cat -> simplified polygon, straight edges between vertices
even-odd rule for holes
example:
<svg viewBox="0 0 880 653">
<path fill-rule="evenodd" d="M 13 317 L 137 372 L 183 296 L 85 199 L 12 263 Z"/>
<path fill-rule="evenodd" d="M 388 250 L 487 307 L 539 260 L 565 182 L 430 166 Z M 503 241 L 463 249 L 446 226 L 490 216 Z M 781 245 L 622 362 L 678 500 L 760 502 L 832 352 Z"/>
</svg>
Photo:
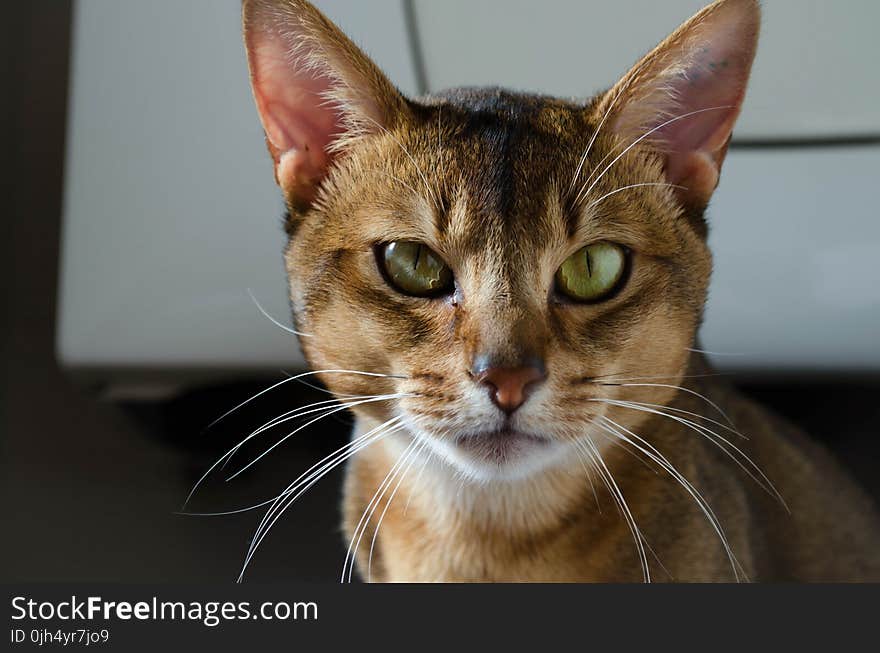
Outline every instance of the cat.
<svg viewBox="0 0 880 653">
<path fill-rule="evenodd" d="M 320 469 L 347 462 L 342 516 L 349 553 L 342 577 L 378 581 L 880 581 L 880 528 L 875 508 L 825 451 L 790 425 L 740 395 L 713 372 L 695 345 L 712 268 L 705 217 L 744 98 L 759 33 L 760 9 L 756 0 L 719 0 L 700 11 L 643 58 L 610 89 L 583 103 L 491 88 L 461 88 L 413 99 L 404 97 L 369 58 L 320 12 L 304 0 L 244 0 L 244 38 L 254 96 L 279 185 L 287 205 L 285 256 L 293 316 L 303 353 L 320 380 L 357 416 L 352 442 Z"/>
</svg>

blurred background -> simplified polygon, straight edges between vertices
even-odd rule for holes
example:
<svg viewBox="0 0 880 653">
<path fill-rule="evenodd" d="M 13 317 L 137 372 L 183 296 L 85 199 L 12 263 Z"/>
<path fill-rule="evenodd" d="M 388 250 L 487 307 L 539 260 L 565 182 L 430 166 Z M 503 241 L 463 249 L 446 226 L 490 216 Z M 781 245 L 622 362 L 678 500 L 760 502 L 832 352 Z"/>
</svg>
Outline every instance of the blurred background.
<svg viewBox="0 0 880 653">
<path fill-rule="evenodd" d="M 7 192 L 0 239 L 4 307 L 0 328 L 3 368 L 0 380 L 0 503 L 7 524 L 0 546 L 0 580 L 234 580 L 261 512 L 206 519 L 176 515 L 190 489 L 214 460 L 260 424 L 292 407 L 328 398 L 318 389 L 292 383 L 262 396 L 207 432 L 214 418 L 303 367 L 294 339 L 260 312 L 288 324 L 282 252 L 281 203 L 251 98 L 241 40 L 238 0 L 36 0 L 9 5 L 5 12 L 3 119 Z M 875 496 L 879 496 L 880 282 L 876 269 L 880 232 L 875 196 L 880 160 L 880 83 L 874 67 L 880 52 L 873 30 L 880 20 L 880 4 L 869 1 L 764 0 L 765 23 L 750 91 L 709 217 L 716 267 L 702 340 L 717 366 L 745 391 L 793 420 L 826 444 Z M 700 0 L 547 0 L 543 1 L 324 0 L 316 3 L 365 49 L 404 92 L 413 95 L 456 85 L 491 84 L 585 98 L 613 83 L 638 57 L 703 5 Z M 249 570 L 248 580 L 336 580 L 344 557 L 338 526 L 339 473 L 324 479 L 280 521 Z M 340 412 L 302 433 L 232 482 L 212 478 L 195 494 L 191 510 L 227 511 L 273 496 L 302 471 L 346 441 L 350 420 Z M 242 451 L 241 464 L 260 452 Z"/>
</svg>

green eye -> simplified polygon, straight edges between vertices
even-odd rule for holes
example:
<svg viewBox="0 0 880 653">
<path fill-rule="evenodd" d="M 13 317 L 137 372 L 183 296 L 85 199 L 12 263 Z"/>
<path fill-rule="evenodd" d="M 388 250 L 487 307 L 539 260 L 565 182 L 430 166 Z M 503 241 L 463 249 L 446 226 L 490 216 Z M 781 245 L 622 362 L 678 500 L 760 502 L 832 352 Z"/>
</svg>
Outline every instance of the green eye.
<svg viewBox="0 0 880 653">
<path fill-rule="evenodd" d="M 431 297 L 446 294 L 453 289 L 453 275 L 451 269 L 436 253 L 421 243 L 405 241 L 396 241 L 382 246 L 379 252 L 379 259 L 390 285 L 406 294 L 422 297 Z"/>
<path fill-rule="evenodd" d="M 555 276 L 557 290 L 571 299 L 582 302 L 596 302 L 610 295 L 619 285 L 626 267 L 626 254 L 622 247 L 613 243 L 601 242 L 584 247 L 564 261 Z"/>
</svg>

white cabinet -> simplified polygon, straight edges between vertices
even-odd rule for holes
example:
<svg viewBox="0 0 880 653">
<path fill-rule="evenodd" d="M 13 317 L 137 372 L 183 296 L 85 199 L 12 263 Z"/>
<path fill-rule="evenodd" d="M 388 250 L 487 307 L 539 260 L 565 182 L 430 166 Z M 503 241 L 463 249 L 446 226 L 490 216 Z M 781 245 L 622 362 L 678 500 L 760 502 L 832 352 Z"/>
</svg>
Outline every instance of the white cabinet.
<svg viewBox="0 0 880 653">
<path fill-rule="evenodd" d="M 59 360 L 68 368 L 108 382 L 154 380 L 163 383 L 186 378 L 183 373 L 222 374 L 244 370 L 271 371 L 304 364 L 292 338 L 262 316 L 247 295 L 249 288 L 270 313 L 285 321 L 289 319 L 281 251 L 284 243 L 281 216 L 283 207 L 251 95 L 242 43 L 239 0 L 82 0 L 75 5 L 68 129 L 58 342 Z M 365 48 L 405 92 L 415 93 L 416 85 L 402 5 L 398 0 L 372 0 L 368 4 L 346 0 L 322 0 L 317 3 Z"/>
<path fill-rule="evenodd" d="M 563 96 L 586 97 L 613 84 L 630 66 L 680 24 L 707 3 L 702 0 L 544 0 L 537 2 L 520 0 L 415 0 L 415 13 L 425 58 L 428 83 L 433 90 L 454 86 L 493 84 Z M 762 2 L 763 18 L 761 38 L 746 105 L 735 136 L 748 139 L 880 134 L 880 79 L 877 28 L 880 23 L 880 3 L 875 0 L 768 0 Z"/>
<path fill-rule="evenodd" d="M 704 348 L 728 354 L 714 358 L 723 368 L 778 372 L 803 370 L 868 372 L 880 370 L 880 217 L 875 196 L 880 165 L 880 146 L 832 148 L 732 151 L 728 156 L 721 182 L 709 210 L 710 240 L 715 256 L 715 269 L 703 332 Z"/>
</svg>

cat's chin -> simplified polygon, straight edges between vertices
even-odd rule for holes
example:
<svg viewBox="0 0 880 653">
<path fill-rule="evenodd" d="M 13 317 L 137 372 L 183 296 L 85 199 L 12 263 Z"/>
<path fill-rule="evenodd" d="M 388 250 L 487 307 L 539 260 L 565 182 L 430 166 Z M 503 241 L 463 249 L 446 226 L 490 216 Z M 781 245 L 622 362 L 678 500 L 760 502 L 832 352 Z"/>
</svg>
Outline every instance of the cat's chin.
<svg viewBox="0 0 880 653">
<path fill-rule="evenodd" d="M 505 430 L 476 433 L 458 436 L 450 441 L 441 441 L 442 453 L 447 461 L 471 478 L 480 481 L 505 480 L 517 480 L 527 478 L 563 460 L 564 445 L 558 441 L 541 436 L 515 431 Z"/>
</svg>

